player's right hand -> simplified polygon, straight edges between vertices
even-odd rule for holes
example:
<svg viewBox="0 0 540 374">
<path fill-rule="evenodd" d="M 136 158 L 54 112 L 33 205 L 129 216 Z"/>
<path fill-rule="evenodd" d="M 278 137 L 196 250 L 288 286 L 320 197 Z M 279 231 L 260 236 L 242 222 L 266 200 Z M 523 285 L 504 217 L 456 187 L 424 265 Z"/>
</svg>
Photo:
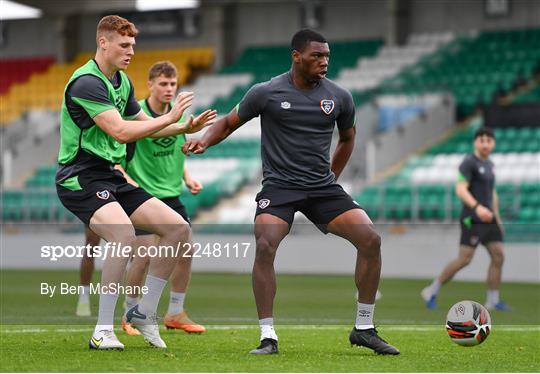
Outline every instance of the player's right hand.
<svg viewBox="0 0 540 374">
<path fill-rule="evenodd" d="M 477 216 L 479 217 L 482 222 L 486 223 L 490 223 L 492 222 L 494 217 L 493 212 L 492 212 L 487 208 L 481 205 L 479 205 L 476 209 L 475 211 Z"/>
<path fill-rule="evenodd" d="M 172 107 L 172 108 L 168 114 L 170 121 L 170 123 L 175 123 L 179 121 L 183 114 L 185 110 L 191 106 L 193 101 L 193 96 L 194 96 L 193 92 L 181 92 L 176 98 Z"/>
<path fill-rule="evenodd" d="M 182 148 L 182 152 L 188 157 L 191 153 L 198 154 L 204 153 L 205 149 L 206 151 L 207 145 L 200 139 L 191 139 L 186 141 Z"/>
</svg>

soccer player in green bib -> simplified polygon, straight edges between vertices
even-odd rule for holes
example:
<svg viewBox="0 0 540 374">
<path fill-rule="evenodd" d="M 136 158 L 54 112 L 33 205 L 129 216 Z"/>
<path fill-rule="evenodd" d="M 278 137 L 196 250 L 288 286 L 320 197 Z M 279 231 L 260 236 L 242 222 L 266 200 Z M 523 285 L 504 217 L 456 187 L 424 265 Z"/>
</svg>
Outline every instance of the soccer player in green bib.
<svg viewBox="0 0 540 374">
<path fill-rule="evenodd" d="M 156 139 L 147 138 L 128 144 L 126 161 L 124 168 L 128 175 L 142 188 L 165 203 L 183 217 L 186 222 L 190 222 L 187 212 L 180 199 L 184 183 L 192 194 L 200 193 L 203 185 L 191 177 L 185 165 L 185 155 L 180 151 L 185 142 L 185 134 Z M 177 89 L 177 71 L 175 66 L 166 60 L 154 64 L 149 71 L 148 87 L 151 95 L 145 100 L 138 101 L 141 107 L 147 115 L 156 118 L 167 113 L 171 110 L 171 102 Z M 191 257 L 180 257 L 171 277 L 171 290 L 168 311 L 164 320 L 165 326 L 170 329 L 181 329 L 189 333 L 201 333 L 206 331 L 204 327 L 193 322 L 187 315 L 183 307 L 191 272 Z M 134 257 L 128 271 L 127 281 L 129 286 L 140 286 L 149 260 L 143 257 Z M 139 236 L 139 245 L 149 246 L 157 244 L 155 236 L 137 232 Z M 126 295 L 126 312 L 138 303 L 137 294 Z M 123 319 L 122 327 L 130 335 L 137 334 L 136 330 Z M 207 124 L 217 116 L 213 110 L 205 119 Z"/>
<path fill-rule="evenodd" d="M 95 57 L 73 73 L 66 86 L 61 111 L 59 166 L 56 177 L 57 193 L 63 205 L 74 214 L 96 234 L 108 242 L 108 248 L 117 248 L 105 256 L 99 289 L 99 308 L 97 324 L 89 342 L 91 349 L 123 349 L 124 345 L 117 339 L 113 329 L 114 313 L 123 274 L 131 253 L 136 244 L 135 226 L 160 236 L 159 245 L 175 247 L 190 240 L 190 226 L 177 212 L 141 188 L 129 183 L 117 166 L 125 158 L 126 144 L 149 136 L 163 137 L 199 131 L 205 125 L 191 116 L 185 124 L 178 123 L 184 112 L 192 103 L 193 94 L 189 92 L 178 94 L 169 113 L 154 119 L 144 113 L 135 99 L 133 85 L 124 72 L 134 55 L 135 38 L 138 32 L 133 24 L 120 16 L 107 16 L 101 19 L 97 27 L 96 38 L 97 48 Z M 152 258 L 145 282 L 146 292 L 138 304 L 129 311 L 127 317 L 152 346 L 163 348 L 167 347 L 160 336 L 156 318 L 157 306 L 163 290 L 177 262 L 175 254 L 169 253 L 163 256 Z"/>
</svg>

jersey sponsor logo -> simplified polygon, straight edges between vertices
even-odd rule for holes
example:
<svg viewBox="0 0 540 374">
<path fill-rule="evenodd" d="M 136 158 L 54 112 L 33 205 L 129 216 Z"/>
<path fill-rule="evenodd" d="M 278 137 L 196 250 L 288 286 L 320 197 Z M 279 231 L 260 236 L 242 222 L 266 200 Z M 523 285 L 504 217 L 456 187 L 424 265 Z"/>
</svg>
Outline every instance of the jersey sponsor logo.
<svg viewBox="0 0 540 374">
<path fill-rule="evenodd" d="M 177 138 L 178 137 L 172 136 L 167 137 L 157 138 L 152 141 L 155 144 L 160 146 L 164 148 L 167 148 L 171 146 L 176 142 Z"/>
<path fill-rule="evenodd" d="M 268 199 L 261 199 L 260 201 L 259 199 L 258 205 L 260 209 L 264 209 L 270 205 L 270 200 Z"/>
<path fill-rule="evenodd" d="M 328 115 L 333 112 L 335 105 L 333 100 L 325 99 L 326 100 L 321 100 L 320 105 L 321 108 L 323 112 L 327 115 Z"/>
<path fill-rule="evenodd" d="M 289 102 L 285 101 L 283 102 L 281 102 L 281 108 L 285 109 L 289 109 L 291 108 L 291 104 Z"/>
<path fill-rule="evenodd" d="M 163 150 L 165 151 L 161 151 L 153 152 L 153 156 L 156 157 L 164 157 L 173 155 L 174 151 L 172 150 Z"/>
<path fill-rule="evenodd" d="M 104 191 L 100 191 L 96 192 L 96 196 L 100 199 L 104 200 L 108 200 L 110 196 L 110 192 L 107 190 L 102 190 Z"/>
</svg>

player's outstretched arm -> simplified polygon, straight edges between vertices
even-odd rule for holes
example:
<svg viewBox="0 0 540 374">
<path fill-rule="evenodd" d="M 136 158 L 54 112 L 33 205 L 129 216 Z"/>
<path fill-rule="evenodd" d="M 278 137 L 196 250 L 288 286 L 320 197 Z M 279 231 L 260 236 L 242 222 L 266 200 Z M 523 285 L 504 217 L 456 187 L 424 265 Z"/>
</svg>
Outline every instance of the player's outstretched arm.
<svg viewBox="0 0 540 374">
<path fill-rule="evenodd" d="M 124 120 L 116 109 L 111 109 L 103 112 L 93 117 L 94 122 L 105 132 L 111 136 L 120 143 L 129 143 L 148 136 L 162 129 L 171 124 L 178 122 L 186 109 L 191 105 L 193 98 L 193 92 L 181 92 L 176 99 L 173 107 L 170 112 L 162 116 L 142 121 L 130 121 Z"/>
<path fill-rule="evenodd" d="M 332 157 L 331 168 L 332 172 L 334 173 L 337 180 L 342 172 L 348 161 L 351 155 L 354 148 L 356 131 L 355 127 L 354 127 L 342 130 L 339 130 L 339 139 L 336 148 Z"/>
<path fill-rule="evenodd" d="M 204 152 L 209 147 L 219 143 L 227 137 L 244 123 L 238 115 L 236 107 L 226 116 L 218 120 L 214 125 L 210 127 L 201 139 L 192 139 L 187 141 L 181 150 L 187 155 L 191 153 L 199 154 Z"/>
<path fill-rule="evenodd" d="M 168 126 L 161 130 L 154 133 L 149 136 L 153 138 L 156 138 L 179 135 L 180 134 L 190 134 L 195 133 L 200 131 L 204 128 L 211 125 L 214 121 L 217 116 L 217 112 L 214 110 L 208 109 L 196 117 L 192 115 L 189 116 L 187 121 L 180 123 L 175 123 Z"/>
</svg>

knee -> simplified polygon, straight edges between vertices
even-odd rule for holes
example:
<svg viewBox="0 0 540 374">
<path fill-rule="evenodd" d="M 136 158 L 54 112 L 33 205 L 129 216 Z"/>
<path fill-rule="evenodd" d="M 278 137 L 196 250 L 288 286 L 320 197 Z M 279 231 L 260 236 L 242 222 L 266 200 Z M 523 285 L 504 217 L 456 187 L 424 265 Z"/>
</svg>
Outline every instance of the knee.
<svg viewBox="0 0 540 374">
<path fill-rule="evenodd" d="M 502 266 L 504 262 L 504 255 L 501 251 L 501 253 L 497 253 L 493 255 L 492 254 L 491 261 L 495 266 L 502 267 Z"/>
<path fill-rule="evenodd" d="M 264 237 L 261 237 L 256 239 L 256 260 L 266 260 L 270 259 L 273 260 L 278 246 L 273 245 L 269 239 Z"/>
<path fill-rule="evenodd" d="M 189 239 L 191 231 L 189 224 L 185 223 L 181 223 L 173 225 L 167 230 L 166 231 L 165 235 L 159 235 L 162 236 L 170 236 L 174 241 L 183 242 L 187 242 Z"/>
<path fill-rule="evenodd" d="M 370 256 L 371 257 L 379 257 L 380 255 L 381 242 L 381 238 L 379 234 L 374 231 L 371 231 L 368 236 L 364 239 L 362 248 L 365 249 L 366 255 Z"/>
</svg>

